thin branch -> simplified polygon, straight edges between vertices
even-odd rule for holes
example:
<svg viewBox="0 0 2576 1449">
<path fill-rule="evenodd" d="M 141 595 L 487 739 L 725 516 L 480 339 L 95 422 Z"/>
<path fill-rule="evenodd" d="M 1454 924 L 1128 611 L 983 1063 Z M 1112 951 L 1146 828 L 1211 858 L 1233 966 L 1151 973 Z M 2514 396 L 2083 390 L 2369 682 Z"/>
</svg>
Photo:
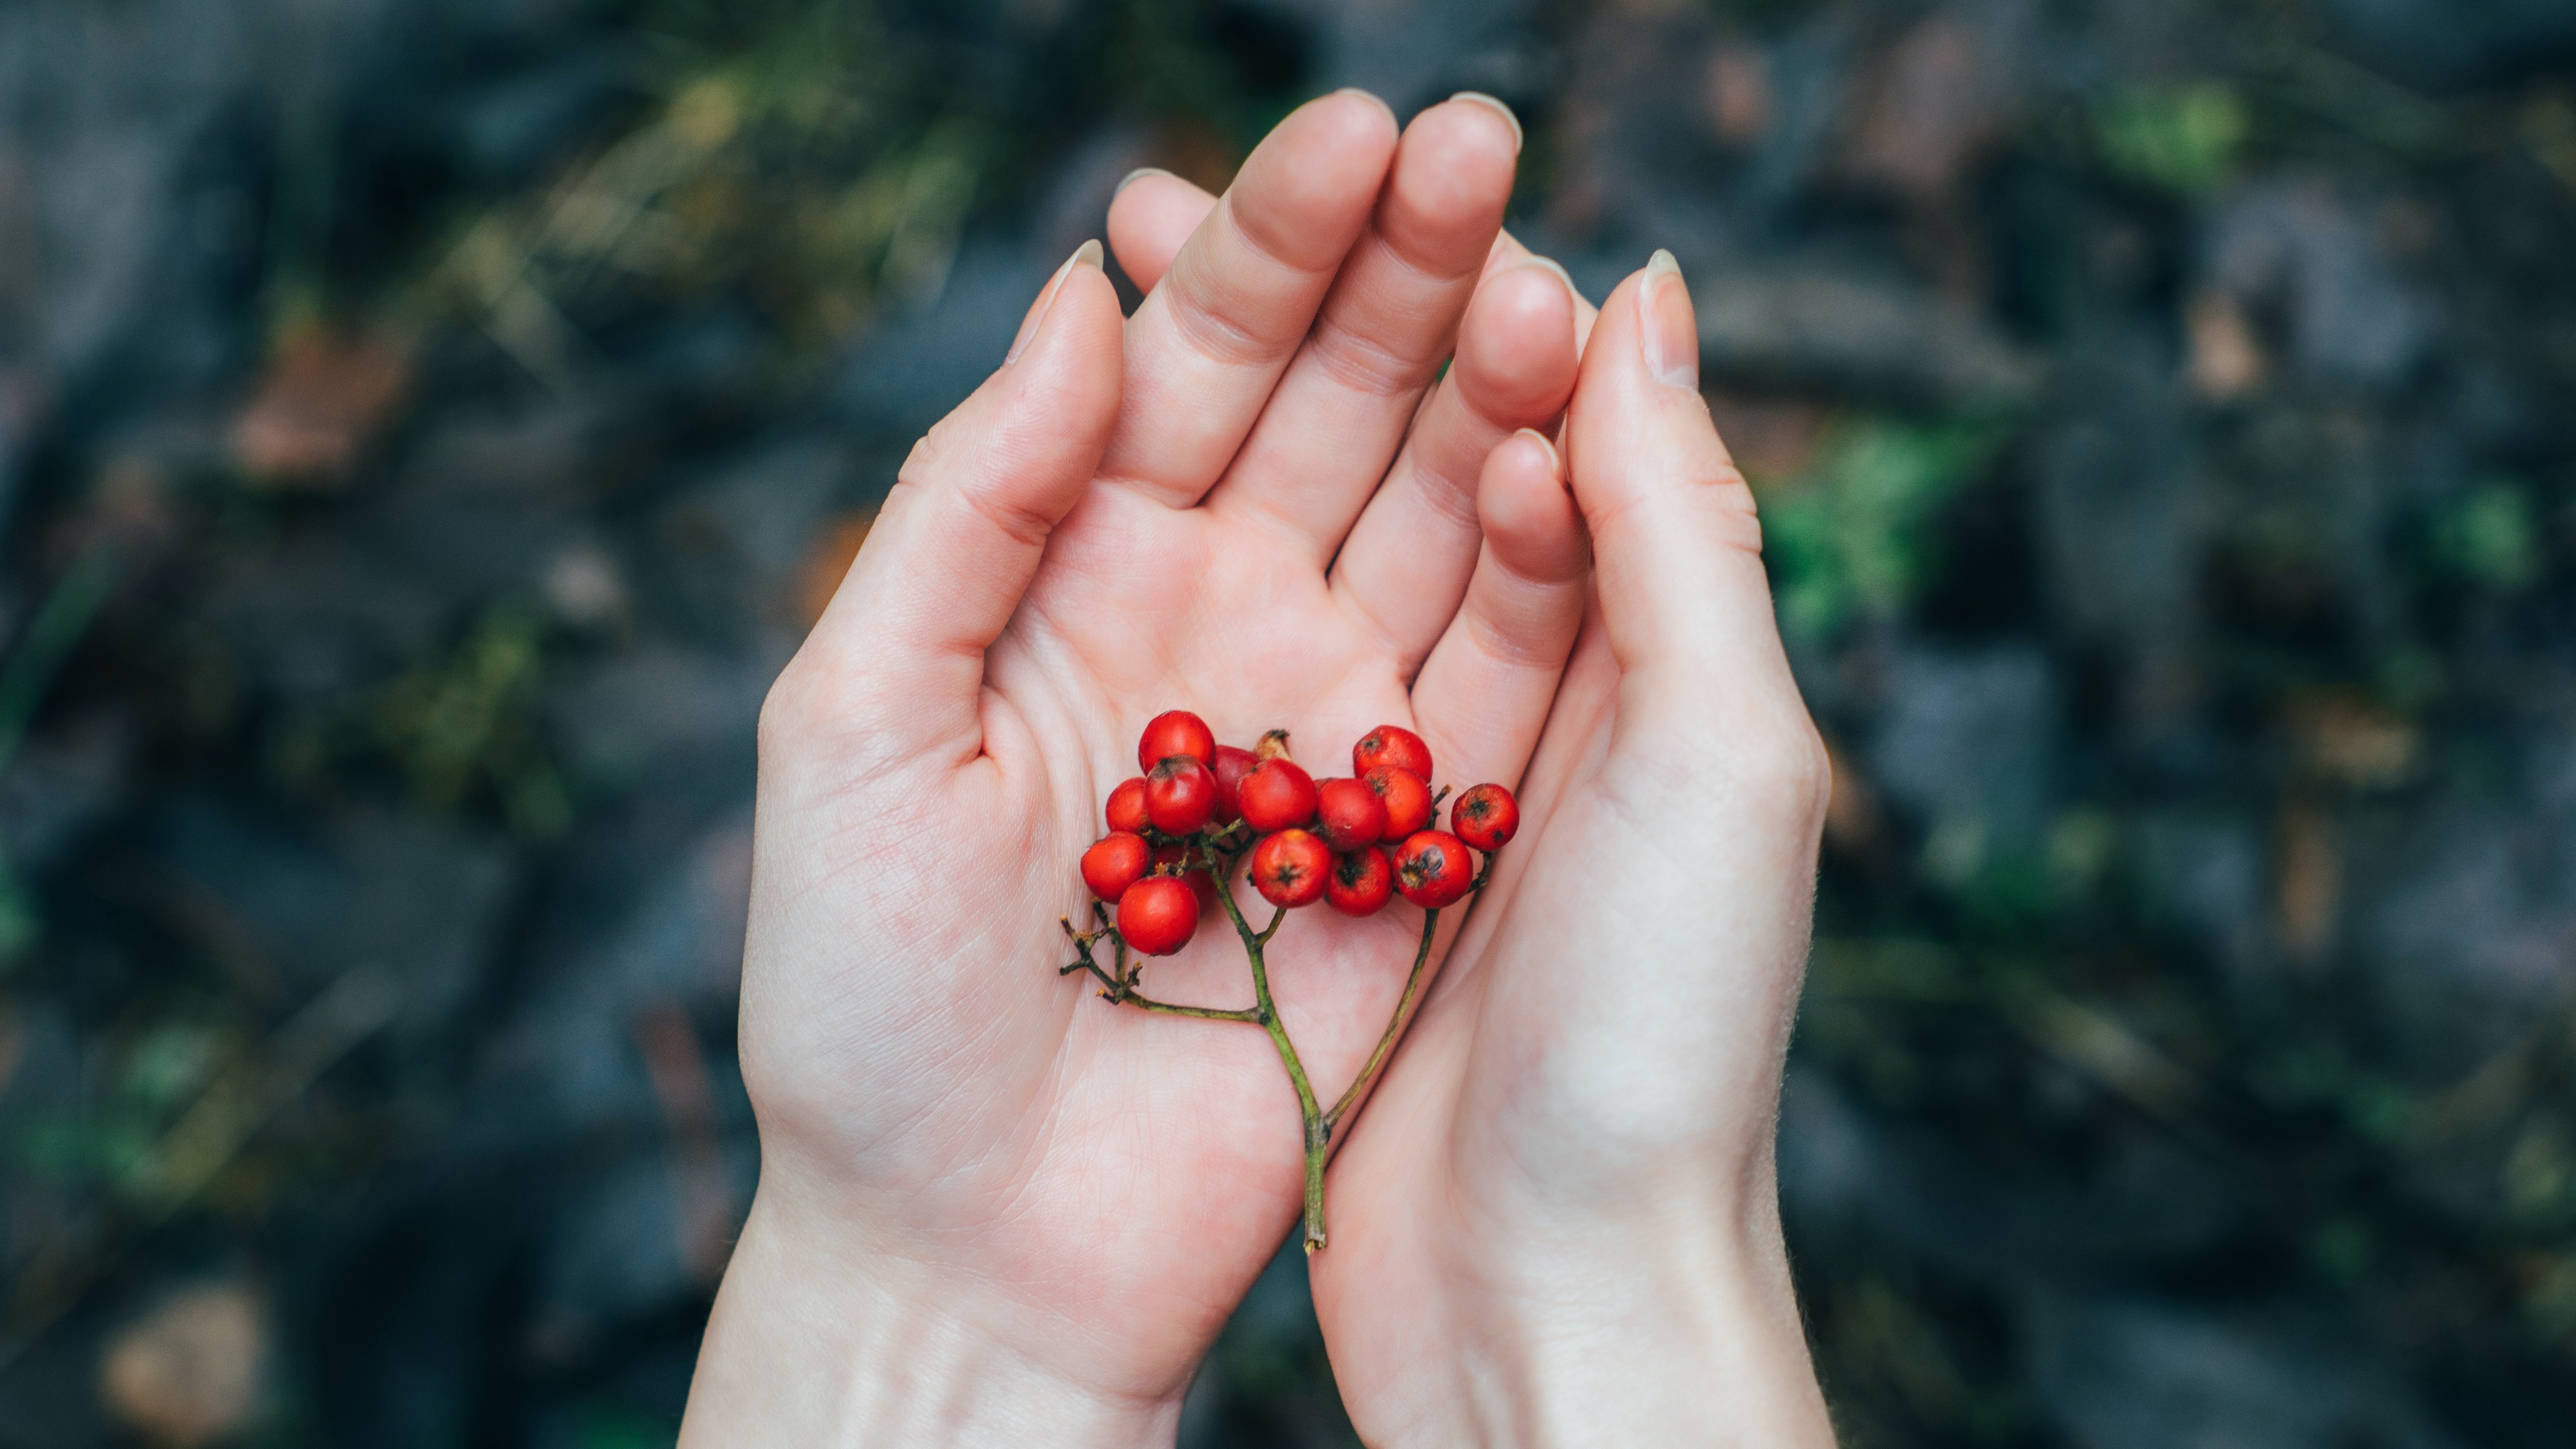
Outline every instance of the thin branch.
<svg viewBox="0 0 2576 1449">
<path fill-rule="evenodd" d="M 1306 1178 L 1304 1200 L 1304 1246 L 1309 1255 L 1326 1245 L 1323 1203 L 1323 1171 L 1329 1137 L 1307 1072 L 1276 1011 L 1267 976 L 1263 950 L 1268 934 L 1253 932 L 1234 902 L 1228 880 L 1218 879 L 1218 897 L 1247 951 L 1261 1023 L 1269 1034 L 1287 1072 L 1299 1102 L 1306 1146 Z M 1283 908 L 1270 927 L 1275 930 L 1285 913 Z"/>
<path fill-rule="evenodd" d="M 1262 1020 L 1259 1008 L 1227 1009 L 1171 1004 L 1147 998 L 1131 990 L 1113 999 L 1149 1012 L 1205 1019 L 1260 1024 Z"/>
<path fill-rule="evenodd" d="M 1245 947 L 1256 1000 L 1252 1008 L 1228 1009 L 1166 1003 L 1142 996 L 1134 989 L 1142 960 L 1130 968 L 1126 941 L 1115 933 L 1105 906 L 1095 900 L 1092 909 L 1099 928 L 1089 933 L 1075 933 L 1068 920 L 1059 923 L 1081 959 L 1060 969 L 1060 976 L 1086 968 L 1104 983 L 1103 998 L 1150 1012 L 1208 1020 L 1258 1023 L 1270 1036 L 1298 1098 L 1305 1146 L 1304 1245 L 1309 1255 L 1327 1245 L 1322 1180 L 1336 1128 L 1354 1111 L 1388 1061 L 1420 996 L 1437 927 L 1438 909 L 1426 910 L 1414 962 L 1390 1020 L 1364 1067 L 1329 1113 L 1321 1109 L 1305 1067 L 1279 1016 L 1268 980 L 1264 950 L 1289 915 L 1286 907 L 1278 907 L 1267 927 L 1254 932 L 1231 895 L 1232 874 L 1245 852 L 1227 852 L 1218 844 L 1241 828 L 1241 822 L 1222 831 L 1205 832 L 1187 841 L 1180 873 L 1205 868 L 1215 883 L 1217 898 Z M 1115 941 L 1115 971 L 1103 972 L 1092 957 L 1092 944 L 1106 935 Z M 1491 877 L 1493 854 L 1479 851 L 1481 866 L 1470 888 L 1471 900 Z M 1448 793 L 1445 787 L 1434 800 L 1434 809 Z"/>
<path fill-rule="evenodd" d="M 1403 1030 L 1410 1009 L 1426 975 L 1427 963 L 1437 926 L 1438 907 L 1426 910 L 1416 955 L 1404 989 L 1388 1023 L 1369 1059 L 1333 1108 L 1322 1120 L 1327 1138 L 1359 1101 L 1390 1055 Z"/>
</svg>

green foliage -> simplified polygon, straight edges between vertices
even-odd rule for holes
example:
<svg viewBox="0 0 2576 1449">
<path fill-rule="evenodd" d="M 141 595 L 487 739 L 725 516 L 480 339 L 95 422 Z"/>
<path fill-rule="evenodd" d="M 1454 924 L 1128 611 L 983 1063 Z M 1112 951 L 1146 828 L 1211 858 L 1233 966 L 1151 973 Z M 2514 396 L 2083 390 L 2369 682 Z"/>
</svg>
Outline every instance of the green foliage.
<svg viewBox="0 0 2576 1449">
<path fill-rule="evenodd" d="M 576 163 L 558 183 L 469 221 L 436 273 L 431 292 L 472 317 L 533 374 L 559 384 L 587 364 L 583 323 L 620 309 L 733 290 L 762 304 L 790 335 L 823 338 L 860 323 L 881 303 L 933 295 L 943 282 L 989 150 L 988 98 L 936 85 L 936 69 L 911 63 L 866 5 L 838 4 L 718 16 L 691 5 L 663 7 L 661 101 L 624 135 Z"/>
<path fill-rule="evenodd" d="M 657 41 L 656 99 L 621 135 L 578 159 L 554 182 L 462 220 L 423 292 L 432 311 L 469 318 L 534 375 L 560 387 L 597 362 L 584 338 L 611 316 L 719 293 L 757 304 L 792 342 L 819 344 L 858 328 L 886 309 L 921 305 L 939 294 L 971 218 L 1023 197 L 1082 111 L 1116 111 L 1187 139 L 1197 173 L 1228 166 L 1301 96 L 1304 80 L 1278 44 L 1223 35 L 1220 8 L 1203 0 L 1136 0 L 1029 21 L 1055 27 L 1063 64 L 1005 85 L 961 68 L 960 53 L 886 17 L 870 0 L 728 6 L 666 0 L 644 6 L 644 25 Z"/>
<path fill-rule="evenodd" d="M 110 1091 L 84 1112 L 41 1115 L 23 1124 L 12 1144 L 19 1159 L 39 1176 L 66 1183 L 132 1188 L 156 1141 L 240 1048 L 238 1038 L 205 1021 L 174 1016 L 143 1026 L 114 1057 Z"/>
<path fill-rule="evenodd" d="M 373 723 L 379 738 L 406 774 L 420 800 L 434 807 L 453 808 L 479 783 L 493 791 L 513 825 L 533 834 L 550 834 L 569 824 L 570 808 L 557 775 L 537 736 L 532 715 L 542 662 L 540 633 L 535 619 L 510 609 L 489 614 L 448 659 L 395 681 L 376 700 Z"/>
<path fill-rule="evenodd" d="M 582 1449 L 666 1449 L 675 1442 L 676 1430 L 657 1416 L 623 1407 L 594 1405 L 579 1414 L 576 1442 Z"/>
<path fill-rule="evenodd" d="M 2115 94 L 2095 110 L 2095 131 L 2104 164 L 2115 174 L 2135 184 L 2187 197 L 2207 193 L 2233 171 L 2251 130 L 2247 111 L 2236 90 L 2222 81 L 2200 80 L 2164 86 L 2127 88 Z"/>
<path fill-rule="evenodd" d="M 315 719 L 289 734 L 279 750 L 279 767 L 291 784 L 318 789 L 338 770 L 372 759 L 392 765 L 421 806 L 442 812 L 480 805 L 494 806 L 522 835 L 554 836 L 572 822 L 572 804 L 537 725 L 537 693 L 544 667 L 544 638 L 539 620 L 520 610 L 501 606 L 488 613 L 451 653 L 406 671 L 355 705 Z"/>
<path fill-rule="evenodd" d="M 1926 533 L 1937 510 L 1965 482 L 1994 445 L 1993 430 L 1973 424 L 1916 425 L 1863 416 L 1836 427 L 1813 466 L 1763 500 L 1765 544 L 1777 571 L 1778 608 L 1786 629 L 1805 638 L 1823 638 L 1855 616 L 1889 616 L 1901 610 L 1928 580 L 1936 563 Z"/>
<path fill-rule="evenodd" d="M 119 570 L 116 560 L 102 549 L 83 556 L 47 596 L 0 669 L 0 768 L 5 768 L 52 687 L 54 680 L 114 588 Z M 34 897 L 5 857 L 0 855 L 0 973 L 17 963 L 36 942 L 42 922 Z"/>
<path fill-rule="evenodd" d="M 2521 590 L 2536 580 L 2540 572 L 2539 531 L 2527 493 L 2512 480 L 2496 480 L 2480 485 L 2436 518 L 2431 536 L 2436 557 L 2449 573 L 2503 591 Z"/>
</svg>

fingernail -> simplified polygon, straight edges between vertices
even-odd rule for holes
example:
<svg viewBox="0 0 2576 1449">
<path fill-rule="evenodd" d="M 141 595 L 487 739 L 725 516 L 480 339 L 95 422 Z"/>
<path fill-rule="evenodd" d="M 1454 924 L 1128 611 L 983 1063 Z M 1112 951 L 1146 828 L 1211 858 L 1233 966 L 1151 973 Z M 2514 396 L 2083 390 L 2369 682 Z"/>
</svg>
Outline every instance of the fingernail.
<svg viewBox="0 0 2576 1449">
<path fill-rule="evenodd" d="M 1499 114 L 1509 125 L 1513 134 L 1515 155 L 1519 153 L 1525 141 L 1525 135 L 1522 125 L 1515 114 L 1507 104 L 1492 95 L 1471 91 L 1462 91 L 1451 95 L 1450 101 L 1465 101 L 1487 106 Z"/>
<path fill-rule="evenodd" d="M 1174 174 L 1162 168 L 1148 166 L 1138 168 L 1126 174 L 1117 184 L 1113 191 L 1113 199 L 1133 183 L 1148 176 L 1170 176 Z"/>
<path fill-rule="evenodd" d="M 1004 366 L 1013 364 L 1038 334 L 1061 292 L 1063 283 L 1078 265 L 1098 269 L 1102 266 L 1104 254 L 1101 242 L 1097 238 L 1085 241 L 1059 268 L 1051 278 L 1031 316 L 1024 322 L 1005 357 Z"/>
<path fill-rule="evenodd" d="M 1334 94 L 1355 96 L 1365 99 L 1385 113 L 1391 125 L 1396 125 L 1400 130 L 1400 123 L 1391 106 L 1385 101 L 1370 91 L 1357 87 L 1343 87 Z"/>
<path fill-rule="evenodd" d="M 1656 249 L 1645 271 L 1637 292 L 1642 353 L 1646 368 L 1660 384 L 1697 391 L 1699 372 L 1699 348 L 1693 309 L 1676 261 L 1668 250 Z"/>
<path fill-rule="evenodd" d="M 1533 428 L 1523 427 L 1514 436 L 1528 439 L 1536 443 L 1546 454 L 1549 460 L 1552 477 L 1561 482 L 1566 478 L 1562 459 L 1553 441 L 1549 437 Z"/>
<path fill-rule="evenodd" d="M 1512 264 L 1511 271 L 1531 266 L 1552 272 L 1565 287 L 1569 295 L 1578 295 L 1572 279 L 1564 267 L 1552 258 L 1536 254 L 1531 254 Z"/>
</svg>

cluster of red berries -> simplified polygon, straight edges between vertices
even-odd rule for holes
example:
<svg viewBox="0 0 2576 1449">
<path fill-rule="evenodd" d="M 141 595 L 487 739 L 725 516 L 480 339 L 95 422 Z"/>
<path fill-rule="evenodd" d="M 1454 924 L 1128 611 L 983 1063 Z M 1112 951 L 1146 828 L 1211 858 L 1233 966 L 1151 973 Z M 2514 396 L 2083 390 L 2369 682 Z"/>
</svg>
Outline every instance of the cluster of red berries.
<svg viewBox="0 0 2576 1449">
<path fill-rule="evenodd" d="M 1493 853 L 1518 829 L 1518 804 L 1504 786 L 1483 783 L 1463 793 L 1452 807 L 1450 831 L 1430 828 L 1441 798 L 1432 791 L 1433 758 L 1419 735 L 1389 724 L 1371 731 L 1353 748 L 1353 776 L 1317 781 L 1288 757 L 1285 732 L 1272 731 L 1253 751 L 1217 744 L 1208 726 L 1193 713 L 1172 710 L 1150 721 L 1137 751 L 1144 774 L 1113 789 L 1104 810 L 1110 833 L 1086 850 L 1080 863 L 1084 881 L 1096 897 L 1115 905 L 1117 930 L 1130 948 L 1147 955 L 1171 955 L 1191 940 L 1203 911 L 1215 906 L 1219 876 L 1248 845 L 1250 879 L 1263 898 L 1284 909 L 1322 901 L 1347 916 L 1373 915 L 1397 895 L 1430 910 L 1456 903 L 1476 884 L 1474 852 Z"/>
</svg>

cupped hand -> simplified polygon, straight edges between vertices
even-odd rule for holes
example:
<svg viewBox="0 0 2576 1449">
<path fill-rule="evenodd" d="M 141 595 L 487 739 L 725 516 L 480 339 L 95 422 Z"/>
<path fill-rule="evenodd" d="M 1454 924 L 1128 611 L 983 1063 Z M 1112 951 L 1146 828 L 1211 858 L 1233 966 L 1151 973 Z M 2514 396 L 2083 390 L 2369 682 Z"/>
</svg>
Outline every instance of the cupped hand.
<svg viewBox="0 0 2576 1449">
<path fill-rule="evenodd" d="M 1536 596 L 1521 638 L 1572 653 L 1520 795 L 1523 817 L 1399 1055 L 1331 1167 L 1335 1244 L 1309 1268 L 1337 1383 L 1369 1444 L 1832 1444 L 1792 1299 L 1777 1213 L 1771 1141 L 1787 1038 L 1804 962 L 1828 769 L 1775 632 L 1752 497 L 1714 431 L 1697 387 L 1697 335 L 1684 281 L 1664 254 L 1605 301 L 1585 353 L 1560 458 L 1541 438 L 1515 437 L 1491 456 L 1482 491 L 1531 553 L 1594 551 L 1590 605 L 1559 592 Z M 1419 688 L 1442 685 L 1436 655 Z"/>
<path fill-rule="evenodd" d="M 741 1036 L 763 1147 L 762 1186 L 708 1331 L 684 1441 L 785 1443 L 833 1432 L 874 1442 L 1167 1440 L 1195 1364 L 1296 1213 L 1301 1195 L 1299 1112 L 1259 1027 L 1151 1016 L 1097 1000 L 1065 962 L 1057 920 L 1085 904 L 1075 865 L 1152 714 L 1187 707 L 1236 744 L 1283 726 L 1319 776 L 1371 725 L 1409 723 L 1432 741 L 1447 779 L 1516 778 L 1554 688 L 1480 534 L 1474 491 L 1485 456 L 1517 427 L 1551 425 L 1573 387 L 1576 301 L 1550 265 L 1488 268 L 1520 138 L 1506 112 L 1473 99 L 1432 107 L 1402 132 L 1374 99 L 1343 92 L 1284 120 L 1176 252 L 1160 247 L 1148 300 L 1127 320 L 1088 248 L 1042 292 L 1001 370 L 916 448 L 843 586 L 765 706 Z M 1280 1010 L 1324 1091 L 1358 1068 L 1402 985 L 1418 913 L 1355 922 L 1301 913 L 1272 948 Z M 1146 976 L 1156 997 L 1232 1008 L 1249 1000 L 1243 953 L 1220 922 Z"/>
</svg>

